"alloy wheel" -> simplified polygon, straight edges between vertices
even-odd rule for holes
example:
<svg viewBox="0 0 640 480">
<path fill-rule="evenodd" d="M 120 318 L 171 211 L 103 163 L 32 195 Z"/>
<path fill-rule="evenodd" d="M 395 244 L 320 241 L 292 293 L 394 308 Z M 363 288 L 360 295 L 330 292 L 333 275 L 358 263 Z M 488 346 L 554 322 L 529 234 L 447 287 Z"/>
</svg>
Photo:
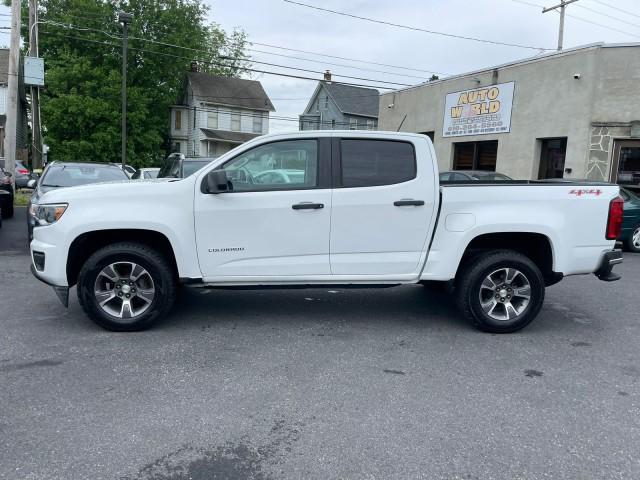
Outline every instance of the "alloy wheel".
<svg viewBox="0 0 640 480">
<path fill-rule="evenodd" d="M 143 314 L 151 305 L 156 295 L 155 285 L 151 276 L 145 268 L 133 262 L 116 262 L 108 265 L 101 270 L 96 279 L 94 287 L 94 296 L 100 308 L 109 315 L 123 319 L 135 318 Z"/>
<path fill-rule="evenodd" d="M 524 312 L 529 304 L 531 297 L 531 285 L 527 277 L 519 270 L 512 268 L 501 268 L 487 275 L 481 284 L 479 295 L 482 310 L 491 318 L 498 321 L 510 321 L 514 320 Z"/>
</svg>

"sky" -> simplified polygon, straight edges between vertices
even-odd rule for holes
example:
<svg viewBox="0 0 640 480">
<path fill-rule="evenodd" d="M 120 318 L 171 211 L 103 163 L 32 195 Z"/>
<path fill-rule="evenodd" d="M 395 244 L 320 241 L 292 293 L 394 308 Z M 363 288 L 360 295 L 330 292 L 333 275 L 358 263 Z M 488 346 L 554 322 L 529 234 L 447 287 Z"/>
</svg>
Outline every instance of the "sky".
<svg viewBox="0 0 640 480">
<path fill-rule="evenodd" d="M 555 12 L 541 14 L 542 6 L 555 6 L 558 0 L 295 0 L 309 5 L 398 24 L 455 35 L 531 47 L 526 48 L 466 40 L 379 24 L 317 10 L 280 0 L 203 0 L 210 8 L 209 20 L 218 24 L 225 30 L 242 29 L 250 41 L 273 46 L 249 45 L 254 68 L 321 79 L 321 73 L 304 72 L 259 64 L 265 62 L 321 72 L 327 69 L 333 71 L 333 79 L 391 89 L 404 87 L 389 82 L 407 85 L 419 84 L 436 72 L 440 77 L 467 72 L 537 55 L 557 46 L 559 15 Z M 640 42 L 640 0 L 579 0 L 567 7 L 564 47 L 568 48 L 602 41 L 610 43 Z M 270 122 L 270 131 L 278 132 L 298 129 L 297 117 L 305 108 L 317 84 L 316 80 L 304 80 L 264 74 L 250 74 L 252 78 L 260 81 L 277 109 Z M 9 8 L 0 5 L 0 26 L 9 26 Z M 348 58 L 344 60 L 279 49 L 274 46 Z M 343 78 L 339 74 L 370 79 L 369 81 Z M 8 43 L 7 30 L 1 30 L 2 36 L 1 43 Z M 356 60 L 386 64 L 391 66 L 374 65 Z"/>
<path fill-rule="evenodd" d="M 279 0 L 205 0 L 211 9 L 210 19 L 229 31 L 237 28 L 245 31 L 250 41 L 307 51 L 416 69 L 438 72 L 441 78 L 449 74 L 463 73 L 541 54 L 541 50 L 498 45 L 453 38 L 378 24 L 316 10 Z M 399 24 L 463 36 L 554 50 L 557 46 L 559 15 L 554 12 L 542 14 L 539 5 L 552 6 L 560 2 L 548 0 L 376 0 L 298 0 L 310 5 Z M 567 7 L 564 47 L 568 48 L 602 41 L 609 43 L 640 42 L 640 0 L 581 0 Z M 331 70 L 335 79 L 392 88 L 403 88 L 382 81 L 414 85 L 430 77 L 429 73 L 368 64 L 276 49 L 254 44 L 249 52 L 254 61 L 268 62 L 318 71 Z M 251 77 L 260 81 L 274 104 L 277 116 L 297 117 L 304 109 L 318 82 L 258 74 Z M 271 120 L 271 132 L 298 130 L 296 121 Z M 350 75 L 375 80 L 371 82 L 344 79 L 334 74 Z M 254 68 L 291 73 L 295 71 L 255 64 Z M 254 51 L 277 53 L 307 59 L 302 61 Z M 321 74 L 296 72 L 301 75 L 321 79 Z M 332 62 L 355 68 L 335 66 Z M 383 73 L 360 69 L 379 70 Z"/>
</svg>

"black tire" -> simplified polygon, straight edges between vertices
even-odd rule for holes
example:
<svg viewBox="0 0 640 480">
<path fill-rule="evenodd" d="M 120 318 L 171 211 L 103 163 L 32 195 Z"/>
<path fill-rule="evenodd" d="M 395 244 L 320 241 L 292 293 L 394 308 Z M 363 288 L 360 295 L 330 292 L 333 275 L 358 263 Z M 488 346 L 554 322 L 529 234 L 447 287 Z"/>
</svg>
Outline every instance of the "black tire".
<svg viewBox="0 0 640 480">
<path fill-rule="evenodd" d="M 631 233 L 624 243 L 624 246 L 627 251 L 635 253 L 640 253 L 640 247 L 635 246 L 633 242 L 633 237 L 635 233 L 639 230 L 640 230 L 640 223 L 633 228 L 633 229 Z"/>
<path fill-rule="evenodd" d="M 485 332 L 498 333 L 510 333 L 522 329 L 535 319 L 543 305 L 545 293 L 545 286 L 543 277 L 538 267 L 527 257 L 517 252 L 509 250 L 498 250 L 478 257 L 465 264 L 457 276 L 456 293 L 456 301 L 461 311 L 472 323 L 475 327 Z M 521 272 L 530 285 L 530 297 L 527 305 L 511 320 L 499 320 L 489 315 L 483 310 L 481 302 L 481 289 L 484 295 L 488 292 L 480 286 L 491 273 L 507 268 L 515 269 Z M 506 311 L 506 307 L 500 306 L 499 312 Z M 512 301 L 516 302 L 515 293 Z M 494 301 L 491 297 L 489 301 Z M 516 300 L 522 302 L 520 298 Z"/>
<path fill-rule="evenodd" d="M 96 323 L 107 330 L 116 331 L 139 331 L 149 328 L 169 312 L 175 301 L 177 290 L 177 281 L 175 273 L 170 264 L 159 252 L 144 244 L 129 242 L 124 242 L 106 246 L 89 257 L 82 267 L 78 276 L 77 289 L 78 300 L 85 313 Z M 146 270 L 152 280 L 155 293 L 149 305 L 144 312 L 131 318 L 120 318 L 105 311 L 99 304 L 94 293 L 94 289 L 99 273 L 106 267 L 117 262 L 133 262 Z"/>
</svg>

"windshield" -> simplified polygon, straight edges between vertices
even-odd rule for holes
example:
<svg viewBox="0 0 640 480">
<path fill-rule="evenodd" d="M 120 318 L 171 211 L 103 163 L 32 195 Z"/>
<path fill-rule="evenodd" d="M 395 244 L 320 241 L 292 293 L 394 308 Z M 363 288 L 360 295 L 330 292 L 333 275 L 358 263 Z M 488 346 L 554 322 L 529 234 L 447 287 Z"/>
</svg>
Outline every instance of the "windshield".
<svg viewBox="0 0 640 480">
<path fill-rule="evenodd" d="M 191 175 L 196 172 L 210 163 L 210 159 L 205 161 L 185 161 L 183 164 L 183 179 Z"/>
<path fill-rule="evenodd" d="M 128 180 L 127 175 L 119 168 L 102 165 L 51 165 L 46 171 L 41 181 L 42 186 L 47 187 L 68 187 L 96 183 L 114 181 Z"/>
</svg>

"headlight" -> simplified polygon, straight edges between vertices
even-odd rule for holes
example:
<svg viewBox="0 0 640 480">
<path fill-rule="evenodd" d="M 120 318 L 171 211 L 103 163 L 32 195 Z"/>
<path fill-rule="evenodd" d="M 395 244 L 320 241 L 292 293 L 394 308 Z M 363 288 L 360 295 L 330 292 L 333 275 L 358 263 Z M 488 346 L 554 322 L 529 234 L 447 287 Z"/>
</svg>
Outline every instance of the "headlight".
<svg viewBox="0 0 640 480">
<path fill-rule="evenodd" d="M 44 204 L 40 205 L 36 204 L 31 206 L 29 214 L 34 217 L 38 226 L 45 226 L 50 225 L 58 221 L 62 217 L 68 206 L 68 204 Z"/>
</svg>

